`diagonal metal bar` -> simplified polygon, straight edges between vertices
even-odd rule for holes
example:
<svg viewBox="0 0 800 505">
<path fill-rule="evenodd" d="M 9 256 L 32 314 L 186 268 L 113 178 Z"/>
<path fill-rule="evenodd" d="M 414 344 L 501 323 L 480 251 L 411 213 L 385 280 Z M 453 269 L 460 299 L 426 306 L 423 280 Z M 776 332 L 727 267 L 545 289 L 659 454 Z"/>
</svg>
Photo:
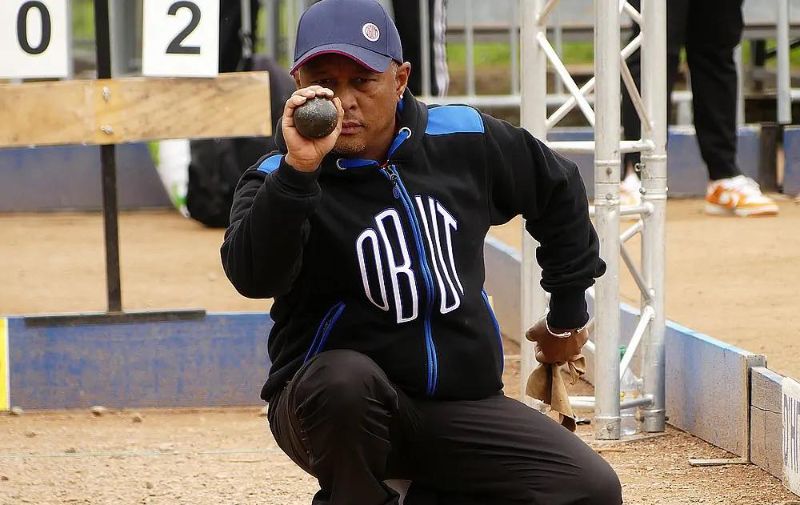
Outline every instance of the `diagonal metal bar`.
<svg viewBox="0 0 800 505">
<path fill-rule="evenodd" d="M 551 63 L 564 84 L 568 90 L 577 101 L 579 107 L 583 113 L 590 125 L 594 128 L 595 122 L 595 116 L 594 111 L 582 93 L 555 51 L 547 39 L 545 33 L 541 32 L 537 36 L 537 41 Z"/>
<path fill-rule="evenodd" d="M 641 312 L 640 318 L 620 363 L 620 380 L 621 380 L 625 372 L 629 367 L 634 355 L 636 352 L 641 342 L 647 328 L 653 319 L 655 312 L 652 306 L 646 305 Z"/>
<path fill-rule="evenodd" d="M 560 0 L 548 0 L 547 2 L 539 13 L 536 18 L 536 22 L 540 27 L 545 25 L 550 14 L 553 10 Z"/>
<path fill-rule="evenodd" d="M 652 297 L 651 291 L 639 271 L 634 264 L 624 245 L 620 245 L 620 254 L 629 271 L 638 287 L 645 302 L 649 303 Z"/>
<path fill-rule="evenodd" d="M 625 243 L 638 233 L 643 229 L 643 220 L 639 219 L 636 223 L 625 230 L 620 236 L 620 243 Z"/>
<path fill-rule="evenodd" d="M 641 96 L 628 66 L 625 58 L 621 56 L 620 67 L 623 81 L 633 105 L 640 119 L 641 124 L 649 136 L 652 131 L 652 124 Z"/>
<path fill-rule="evenodd" d="M 620 0 L 620 13 L 624 12 L 628 14 L 634 22 L 641 26 L 642 18 L 640 12 L 635 8 L 626 0 Z"/>
<path fill-rule="evenodd" d="M 572 96 L 547 119 L 546 126 L 548 130 L 550 129 L 563 119 L 578 103 L 575 97 Z M 641 47 L 642 39 L 642 33 L 629 42 L 621 52 L 622 57 L 626 59 Z M 581 95 L 586 96 L 593 91 L 596 80 L 594 76 L 580 88 Z"/>
</svg>

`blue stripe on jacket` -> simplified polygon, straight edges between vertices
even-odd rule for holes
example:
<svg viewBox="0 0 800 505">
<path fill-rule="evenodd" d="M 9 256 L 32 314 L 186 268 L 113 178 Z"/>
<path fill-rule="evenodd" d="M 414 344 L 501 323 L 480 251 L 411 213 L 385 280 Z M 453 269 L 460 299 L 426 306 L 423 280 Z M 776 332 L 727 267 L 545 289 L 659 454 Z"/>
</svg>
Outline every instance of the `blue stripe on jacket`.
<svg viewBox="0 0 800 505">
<path fill-rule="evenodd" d="M 484 133 L 484 124 L 479 112 L 471 107 L 463 105 L 450 105 L 431 108 L 428 113 L 428 122 L 425 133 L 429 135 L 443 135 L 461 133 Z"/>
</svg>

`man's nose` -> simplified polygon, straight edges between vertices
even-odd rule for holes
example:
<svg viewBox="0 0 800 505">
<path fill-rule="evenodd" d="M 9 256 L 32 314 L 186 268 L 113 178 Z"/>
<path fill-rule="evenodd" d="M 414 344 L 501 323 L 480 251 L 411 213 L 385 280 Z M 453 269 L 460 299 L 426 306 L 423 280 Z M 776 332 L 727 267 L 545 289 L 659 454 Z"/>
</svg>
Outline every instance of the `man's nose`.
<svg viewBox="0 0 800 505">
<path fill-rule="evenodd" d="M 340 98 L 342 103 L 342 107 L 345 111 L 349 109 L 354 109 L 356 106 L 356 102 L 355 95 L 352 91 L 349 86 L 338 86 L 335 91 L 335 95 Z"/>
</svg>

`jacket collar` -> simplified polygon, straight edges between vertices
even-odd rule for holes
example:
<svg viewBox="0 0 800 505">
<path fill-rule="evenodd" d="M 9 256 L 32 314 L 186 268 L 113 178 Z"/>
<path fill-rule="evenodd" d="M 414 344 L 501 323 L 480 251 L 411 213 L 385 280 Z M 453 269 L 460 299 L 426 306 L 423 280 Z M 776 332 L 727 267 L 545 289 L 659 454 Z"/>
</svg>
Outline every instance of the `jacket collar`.
<svg viewBox="0 0 800 505">
<path fill-rule="evenodd" d="M 398 121 L 398 131 L 389 149 L 389 159 L 383 161 L 400 162 L 409 161 L 413 156 L 424 134 L 428 118 L 428 110 L 425 104 L 416 99 L 407 88 L 397 107 Z M 322 167 L 323 172 L 334 171 L 338 172 L 355 168 L 380 166 L 382 162 L 352 158 L 343 158 L 332 153 L 323 158 Z M 275 140 L 279 150 L 285 154 L 287 150 L 282 131 L 280 120 L 275 129 Z"/>
</svg>

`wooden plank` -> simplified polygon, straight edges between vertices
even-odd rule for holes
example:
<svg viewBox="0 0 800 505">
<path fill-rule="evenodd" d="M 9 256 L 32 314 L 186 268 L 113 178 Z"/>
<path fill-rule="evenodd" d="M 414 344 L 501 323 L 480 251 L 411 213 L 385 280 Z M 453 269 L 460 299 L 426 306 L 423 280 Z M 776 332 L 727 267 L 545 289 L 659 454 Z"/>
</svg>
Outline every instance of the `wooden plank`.
<svg viewBox="0 0 800 505">
<path fill-rule="evenodd" d="M 55 144 L 72 144 L 87 143 L 93 130 L 92 90 L 90 81 L 62 81 L 58 82 L 42 82 L 19 84 L 0 84 L 0 147 L 6 147 Z"/>
<path fill-rule="evenodd" d="M 264 72 L 222 74 L 215 79 L 165 79 L 139 78 L 95 81 L 94 103 L 96 110 L 96 129 L 94 133 L 94 143 L 118 143 L 145 140 L 177 138 L 201 138 L 247 136 L 266 136 L 271 134 L 271 123 L 268 73 Z"/>
<path fill-rule="evenodd" d="M 782 478 L 783 469 L 782 440 L 782 376 L 762 367 L 754 367 L 751 372 L 751 420 L 750 424 L 751 456 L 751 462 L 778 478 Z"/>
<path fill-rule="evenodd" d="M 0 109 L 11 119 L 0 122 L 0 147 L 82 144 L 110 144 L 172 138 L 201 138 L 247 136 L 266 136 L 271 134 L 271 123 L 268 72 L 246 72 L 225 74 L 213 79 L 167 78 L 127 78 L 102 80 L 45 82 L 0 85 Z"/>
</svg>

